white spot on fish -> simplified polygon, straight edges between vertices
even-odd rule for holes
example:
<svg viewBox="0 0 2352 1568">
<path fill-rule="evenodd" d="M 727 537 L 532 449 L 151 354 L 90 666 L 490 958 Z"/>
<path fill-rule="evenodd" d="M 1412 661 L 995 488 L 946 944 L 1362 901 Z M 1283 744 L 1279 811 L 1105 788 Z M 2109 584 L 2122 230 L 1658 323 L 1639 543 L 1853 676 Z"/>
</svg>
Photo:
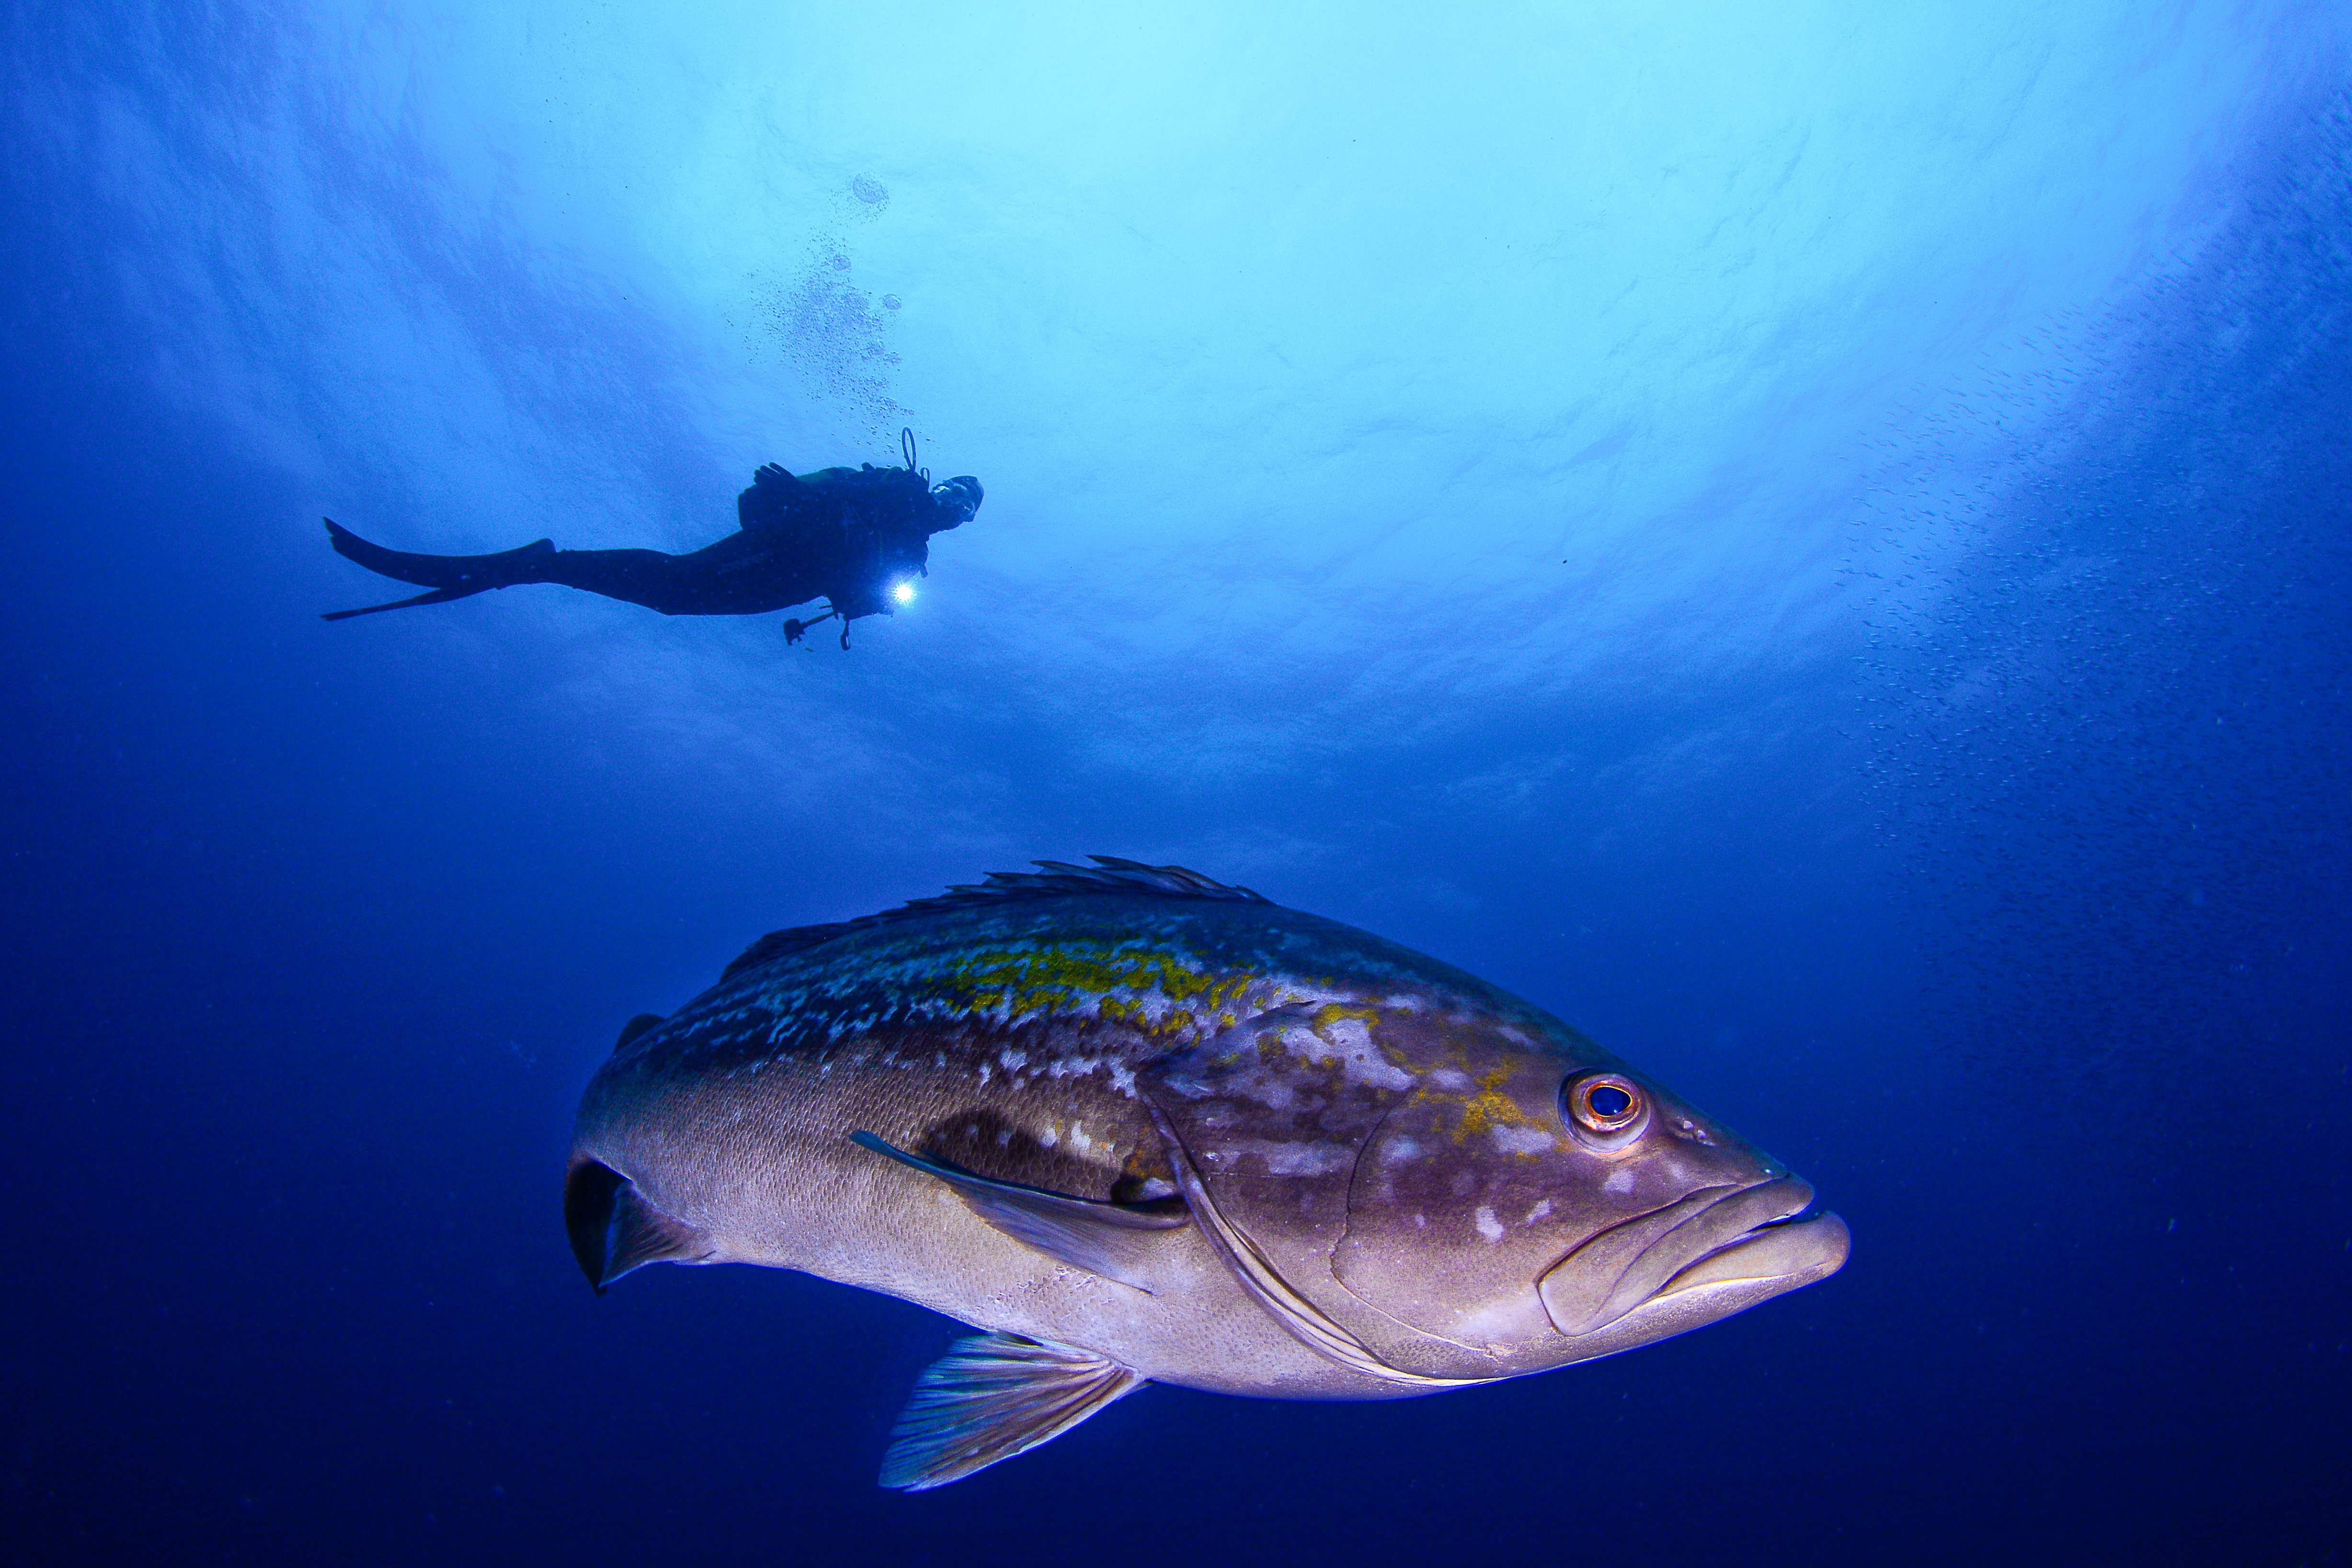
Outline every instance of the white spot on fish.
<svg viewBox="0 0 2352 1568">
<path fill-rule="evenodd" d="M 1489 1205 L 1482 1205 L 1475 1209 L 1475 1215 L 1476 1226 L 1482 1237 L 1490 1244 L 1499 1242 L 1505 1235 L 1505 1230 Z"/>
<path fill-rule="evenodd" d="M 984 1087 L 990 1080 L 992 1067 L 990 1063 L 983 1061 L 979 1066 L 979 1083 Z"/>
<path fill-rule="evenodd" d="M 1297 1026 L 1283 1029 L 1281 1037 L 1284 1046 L 1291 1054 L 1319 1065 L 1337 1058 L 1344 1081 L 1396 1090 L 1409 1089 L 1413 1084 L 1412 1077 L 1385 1059 L 1372 1043 L 1368 1027 L 1361 1018 L 1339 1017 L 1316 1030 Z"/>
<path fill-rule="evenodd" d="M 1432 1082 L 1443 1089 L 1452 1091 L 1465 1091 L 1473 1087 L 1473 1082 L 1467 1076 L 1453 1068 L 1441 1068 L 1433 1071 L 1429 1076 Z"/>
<path fill-rule="evenodd" d="M 1622 1169 L 1613 1173 L 1603 1184 L 1604 1190 L 1615 1194 L 1622 1194 L 1631 1193 L 1635 1184 L 1632 1170 Z"/>
<path fill-rule="evenodd" d="M 1349 1151 L 1342 1145 L 1325 1142 L 1284 1142 L 1260 1144 L 1257 1150 L 1271 1174 L 1289 1176 L 1330 1174 L 1344 1169 L 1352 1162 Z"/>
<path fill-rule="evenodd" d="M 1054 1125 L 1048 1122 L 1039 1135 L 1038 1141 L 1044 1147 L 1050 1148 L 1056 1146 L 1059 1141 L 1059 1135 Z"/>
<path fill-rule="evenodd" d="M 1387 1140 L 1382 1146 L 1381 1160 L 1383 1166 L 1390 1166 L 1420 1157 L 1421 1148 L 1417 1142 L 1411 1137 L 1396 1136 Z"/>
<path fill-rule="evenodd" d="M 1549 1216 L 1552 1211 L 1552 1203 L 1548 1197 L 1540 1200 L 1528 1211 L 1524 1223 L 1532 1224 Z"/>
<path fill-rule="evenodd" d="M 1074 1121 L 1070 1136 L 1073 1147 L 1081 1152 L 1089 1152 L 1093 1146 L 1092 1139 L 1085 1132 L 1081 1122 Z"/>
<path fill-rule="evenodd" d="M 1490 1136 L 1498 1151 L 1517 1155 L 1534 1155 L 1545 1152 L 1555 1147 L 1556 1141 L 1551 1134 L 1535 1128 L 1517 1128 L 1498 1123 L 1490 1127 Z"/>
<path fill-rule="evenodd" d="M 1428 1222 L 1424 1214 L 1417 1213 L 1412 1215 L 1413 1222 L 1417 1228 L 1426 1229 Z"/>
</svg>

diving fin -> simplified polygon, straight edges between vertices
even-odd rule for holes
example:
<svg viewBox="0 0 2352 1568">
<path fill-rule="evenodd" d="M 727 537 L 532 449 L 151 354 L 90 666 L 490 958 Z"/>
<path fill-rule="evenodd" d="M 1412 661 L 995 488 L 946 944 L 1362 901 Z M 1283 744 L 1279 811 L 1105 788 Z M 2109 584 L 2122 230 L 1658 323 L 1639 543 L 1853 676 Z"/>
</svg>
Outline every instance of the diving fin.
<svg viewBox="0 0 2352 1568">
<path fill-rule="evenodd" d="M 1190 1224 L 1190 1211 L 1180 1198 L 1129 1204 L 1086 1199 L 980 1176 L 942 1162 L 902 1152 L 871 1132 L 860 1131 L 849 1135 L 859 1147 L 887 1157 L 950 1185 L 979 1217 L 1014 1239 L 1066 1264 L 1151 1294 L 1143 1281 L 1156 1235 Z"/>
<path fill-rule="evenodd" d="M 437 555 L 394 551 L 363 539 L 329 519 L 323 519 L 336 552 L 380 575 L 427 587 L 431 592 L 404 600 L 354 610 L 329 613 L 321 618 L 336 620 L 397 608 L 446 601 L 536 579 L 528 571 L 535 563 L 556 554 L 551 540 L 543 539 L 509 551 L 475 555 Z"/>
<path fill-rule="evenodd" d="M 907 1490 L 927 1489 L 951 1482 L 1050 1440 L 1149 1382 L 1142 1375 L 1090 1352 L 1001 1332 L 964 1338 L 921 1373 L 892 1433 L 878 1479 L 883 1487 Z"/>
<path fill-rule="evenodd" d="M 320 618 L 327 621 L 337 621 L 399 608 L 455 600 L 488 591 L 492 584 L 472 587 L 436 589 L 412 597 L 365 607 L 321 614 Z"/>
</svg>

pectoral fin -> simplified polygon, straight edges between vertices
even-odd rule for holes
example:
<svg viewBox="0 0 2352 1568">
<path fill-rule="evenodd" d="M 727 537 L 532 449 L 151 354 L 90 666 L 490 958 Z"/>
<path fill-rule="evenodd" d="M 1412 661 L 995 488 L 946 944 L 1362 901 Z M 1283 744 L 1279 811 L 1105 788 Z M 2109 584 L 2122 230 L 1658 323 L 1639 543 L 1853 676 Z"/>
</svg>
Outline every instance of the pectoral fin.
<svg viewBox="0 0 2352 1568">
<path fill-rule="evenodd" d="M 915 1491 L 947 1484 L 1050 1440 L 1148 1382 L 1142 1375 L 1089 1352 L 1002 1333 L 964 1338 L 922 1373 L 895 1428 L 878 1477 L 882 1486 Z"/>
<path fill-rule="evenodd" d="M 948 1184 L 979 1216 L 1013 1239 L 1069 1265 L 1150 1293 L 1143 1279 L 1159 1233 L 1182 1227 L 1191 1217 L 1181 1199 L 1146 1204 L 1123 1204 L 1086 1199 L 980 1176 L 945 1163 L 903 1152 L 871 1132 L 852 1132 L 852 1142 Z"/>
</svg>

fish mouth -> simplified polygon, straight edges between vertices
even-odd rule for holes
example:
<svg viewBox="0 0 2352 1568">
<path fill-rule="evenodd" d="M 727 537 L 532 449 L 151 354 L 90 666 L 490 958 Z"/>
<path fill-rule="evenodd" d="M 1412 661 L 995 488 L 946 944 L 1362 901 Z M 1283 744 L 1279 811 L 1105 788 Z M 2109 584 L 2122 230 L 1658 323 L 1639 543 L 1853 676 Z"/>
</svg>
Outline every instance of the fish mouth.
<svg viewBox="0 0 2352 1568">
<path fill-rule="evenodd" d="M 1665 1298 L 1711 1289 L 1727 1298 L 1718 1317 L 1828 1276 L 1844 1264 L 1851 1238 L 1843 1220 L 1833 1214 L 1805 1215 L 1815 1195 L 1810 1184 L 1796 1177 L 1780 1177 L 1748 1185 L 1706 1187 L 1672 1205 L 1627 1221 L 1592 1237 L 1549 1269 L 1538 1281 L 1538 1295 L 1554 1327 L 1571 1339 L 1609 1329 L 1637 1310 Z"/>
</svg>

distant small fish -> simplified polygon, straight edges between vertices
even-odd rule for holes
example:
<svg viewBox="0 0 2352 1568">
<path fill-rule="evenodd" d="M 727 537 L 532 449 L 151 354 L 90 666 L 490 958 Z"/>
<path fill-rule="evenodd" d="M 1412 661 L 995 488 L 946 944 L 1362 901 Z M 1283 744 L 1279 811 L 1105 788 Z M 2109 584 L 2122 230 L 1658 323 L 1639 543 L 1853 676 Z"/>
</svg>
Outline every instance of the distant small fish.
<svg viewBox="0 0 2352 1568">
<path fill-rule="evenodd" d="M 1151 1380 L 1244 1395 L 1321 1399 L 1402 1397 L 1547 1370 L 1682 1333 L 1833 1273 L 1848 1257 L 1848 1232 L 1834 1214 L 1807 1217 L 1809 1185 L 1553 1017 L 1459 971 L 1360 931 L 1182 870 L 1098 857 L 1093 868 L 1050 862 L 872 917 L 766 936 L 676 1016 L 635 1017 L 584 1093 L 567 1179 L 565 1214 L 573 1252 L 597 1290 L 646 1262 L 743 1262 L 798 1269 L 902 1297 L 983 1328 L 922 1373 L 884 1458 L 883 1485 L 917 1489 L 949 1482 L 1048 1440 Z"/>
</svg>

